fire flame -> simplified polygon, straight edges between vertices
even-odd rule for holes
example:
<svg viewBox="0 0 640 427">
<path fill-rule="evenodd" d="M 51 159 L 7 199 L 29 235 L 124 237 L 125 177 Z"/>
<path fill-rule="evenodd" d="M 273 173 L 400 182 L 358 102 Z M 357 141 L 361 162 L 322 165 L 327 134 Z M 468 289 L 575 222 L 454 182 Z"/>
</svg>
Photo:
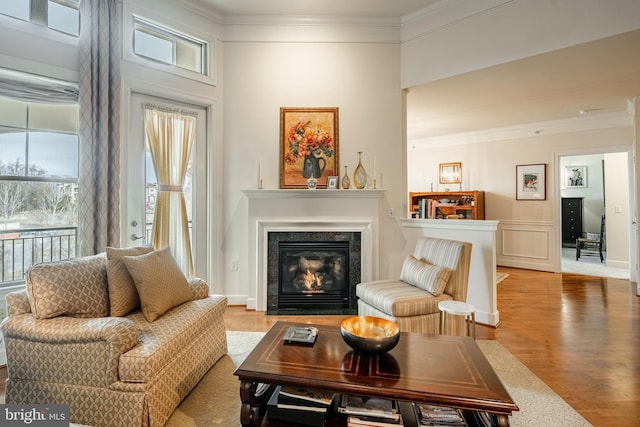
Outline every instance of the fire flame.
<svg viewBox="0 0 640 427">
<path fill-rule="evenodd" d="M 321 287 L 321 282 L 318 274 L 316 273 L 311 273 L 309 269 L 307 269 L 306 273 L 303 277 L 303 282 L 305 287 L 310 290 L 313 290 Z"/>
</svg>

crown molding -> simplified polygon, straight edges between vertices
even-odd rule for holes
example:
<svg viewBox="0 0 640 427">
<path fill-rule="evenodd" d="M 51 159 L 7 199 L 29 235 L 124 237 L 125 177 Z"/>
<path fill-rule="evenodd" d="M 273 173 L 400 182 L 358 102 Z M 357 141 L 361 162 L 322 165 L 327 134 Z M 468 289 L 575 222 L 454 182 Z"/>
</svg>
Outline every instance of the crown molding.
<svg viewBox="0 0 640 427">
<path fill-rule="evenodd" d="M 610 128 L 633 127 L 633 119 L 627 111 L 613 113 L 534 123 L 476 131 L 429 138 L 414 139 L 407 142 L 407 146 L 416 149 L 473 144 L 527 138 L 531 138 L 559 134 L 579 132 Z"/>
<path fill-rule="evenodd" d="M 356 18 L 307 16 L 269 17 L 255 17 L 255 20 L 243 15 L 238 21 L 225 20 L 223 42 L 278 43 L 376 43 L 400 44 L 400 21 L 383 18 Z"/>
<path fill-rule="evenodd" d="M 169 3 L 173 3 L 183 9 L 196 14 L 210 19 L 217 24 L 224 24 L 224 18 L 222 14 L 215 12 L 209 8 L 202 7 L 188 0 L 168 0 Z"/>
<path fill-rule="evenodd" d="M 403 16 L 401 20 L 401 41 L 406 42 L 450 26 L 469 18 L 509 4 L 516 0 L 486 0 L 481 2 L 453 0 L 442 0 L 442 1 L 410 14 Z"/>
<path fill-rule="evenodd" d="M 224 18 L 224 25 L 280 25 L 287 26 L 292 25 L 296 26 L 303 25 L 316 26 L 345 26 L 349 25 L 364 26 L 389 27 L 400 27 L 401 23 L 400 18 L 392 17 L 367 17 L 316 15 L 226 15 Z"/>
</svg>

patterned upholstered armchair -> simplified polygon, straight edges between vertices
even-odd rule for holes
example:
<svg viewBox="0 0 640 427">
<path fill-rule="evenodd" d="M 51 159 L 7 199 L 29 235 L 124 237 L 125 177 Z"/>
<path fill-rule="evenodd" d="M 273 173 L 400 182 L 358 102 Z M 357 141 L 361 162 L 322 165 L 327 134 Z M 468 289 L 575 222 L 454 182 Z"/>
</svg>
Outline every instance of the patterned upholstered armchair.
<svg viewBox="0 0 640 427">
<path fill-rule="evenodd" d="M 6 342 L 8 378 L 6 382 L 6 402 L 10 404 L 69 404 L 71 422 L 94 426 L 162 426 L 180 402 L 228 349 L 223 318 L 228 299 L 221 295 L 210 295 L 207 283 L 200 279 L 187 279 L 171 267 L 172 257 L 162 250 L 153 252 L 151 248 L 107 249 L 107 254 L 85 257 L 32 267 L 27 274 L 27 289 L 7 295 L 8 316 L 0 326 Z"/>
<path fill-rule="evenodd" d="M 358 314 L 386 318 L 394 321 L 398 324 L 401 331 L 436 334 L 440 332 L 440 314 L 437 303 L 446 300 L 454 300 L 466 302 L 471 254 L 471 243 L 452 240 L 423 237 L 417 242 L 413 255 L 406 256 L 399 279 L 373 281 L 357 284 L 356 293 L 358 299 Z M 461 317 L 455 316 L 447 322 L 447 333 L 459 335 L 464 331 L 464 322 Z"/>
</svg>

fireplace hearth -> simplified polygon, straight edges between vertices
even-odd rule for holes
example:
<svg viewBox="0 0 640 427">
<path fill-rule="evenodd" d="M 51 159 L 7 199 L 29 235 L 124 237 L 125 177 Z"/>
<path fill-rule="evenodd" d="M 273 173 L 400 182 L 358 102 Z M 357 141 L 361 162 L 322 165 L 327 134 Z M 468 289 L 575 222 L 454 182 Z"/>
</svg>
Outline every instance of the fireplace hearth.
<svg viewBox="0 0 640 427">
<path fill-rule="evenodd" d="M 360 232 L 269 232 L 268 237 L 268 267 L 267 314 L 355 314 L 357 310 L 355 294 L 355 285 L 360 282 L 361 243 Z"/>
</svg>

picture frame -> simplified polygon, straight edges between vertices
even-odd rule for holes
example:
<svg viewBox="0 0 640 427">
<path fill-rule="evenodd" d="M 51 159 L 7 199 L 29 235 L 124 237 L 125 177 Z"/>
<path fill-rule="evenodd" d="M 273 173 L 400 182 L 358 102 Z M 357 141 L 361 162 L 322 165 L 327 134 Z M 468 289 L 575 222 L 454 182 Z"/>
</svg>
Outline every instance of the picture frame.
<svg viewBox="0 0 640 427">
<path fill-rule="evenodd" d="M 327 180 L 327 189 L 338 189 L 338 184 L 339 176 L 329 176 Z"/>
<path fill-rule="evenodd" d="M 528 164 L 524 165 L 516 165 L 516 200 L 546 200 L 546 164 Z"/>
<path fill-rule="evenodd" d="M 565 169 L 564 180 L 566 189 L 587 188 L 587 166 L 566 166 Z"/>
<path fill-rule="evenodd" d="M 445 163 L 439 164 L 439 184 L 460 184 L 462 176 L 461 169 L 461 162 L 454 162 L 452 163 Z"/>
<path fill-rule="evenodd" d="M 307 179 L 312 177 L 317 179 L 317 188 L 326 188 L 329 177 L 339 176 L 339 122 L 338 115 L 339 111 L 337 107 L 280 107 L 280 189 L 307 189 Z"/>
</svg>

